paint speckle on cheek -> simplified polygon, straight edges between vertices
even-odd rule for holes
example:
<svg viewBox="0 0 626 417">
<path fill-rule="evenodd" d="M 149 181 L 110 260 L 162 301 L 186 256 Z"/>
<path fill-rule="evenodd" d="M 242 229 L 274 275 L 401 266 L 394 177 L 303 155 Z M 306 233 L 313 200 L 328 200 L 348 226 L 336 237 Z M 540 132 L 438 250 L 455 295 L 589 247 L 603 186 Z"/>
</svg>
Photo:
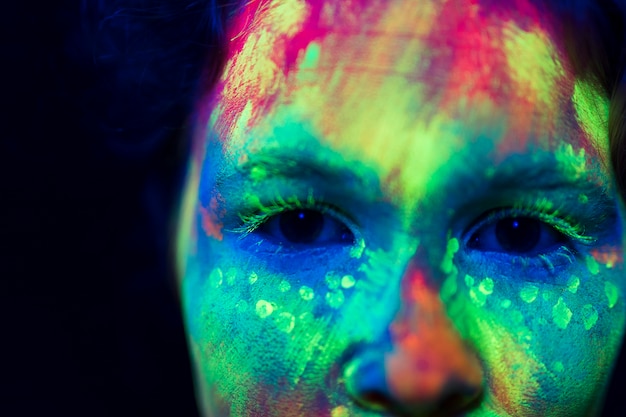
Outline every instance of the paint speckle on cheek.
<svg viewBox="0 0 626 417">
<path fill-rule="evenodd" d="M 537 297 L 538 293 L 538 287 L 534 285 L 527 283 L 526 282 L 520 291 L 520 297 L 523 301 L 527 303 L 531 303 L 535 301 Z"/>
<path fill-rule="evenodd" d="M 580 280 L 577 276 L 573 276 L 568 280 L 567 285 L 568 291 L 574 294 L 576 293 L 580 284 Z"/>
<path fill-rule="evenodd" d="M 590 303 L 583 306 L 581 313 L 583 319 L 583 323 L 586 330 L 590 330 L 596 323 L 598 319 L 598 313 L 594 307 Z"/>
<path fill-rule="evenodd" d="M 251 272 L 248 279 L 249 279 L 249 282 L 251 285 L 256 283 L 258 279 L 258 274 L 255 272 Z"/>
<path fill-rule="evenodd" d="M 553 321 L 556 326 L 562 329 L 566 329 L 573 315 L 571 310 L 567 306 L 562 297 L 559 297 L 556 305 L 554 306 L 552 311 Z"/>
<path fill-rule="evenodd" d="M 616 304 L 618 299 L 618 293 L 619 295 L 618 288 L 612 283 L 607 281 L 606 283 L 605 281 L 605 293 L 608 300 L 608 304 L 609 308 L 613 308 Z"/>
<path fill-rule="evenodd" d="M 545 290 L 542 292 L 542 298 L 546 301 L 550 301 L 553 299 L 554 295 L 553 291 Z"/>
<path fill-rule="evenodd" d="M 278 288 L 280 292 L 284 292 L 283 293 L 287 292 L 291 289 L 291 285 L 288 281 L 284 280 L 282 280 L 279 284 Z"/>
<path fill-rule="evenodd" d="M 292 313 L 287 312 L 283 312 L 278 314 L 275 320 L 277 328 L 281 331 L 287 333 L 291 333 L 295 326 L 295 318 Z"/>
<path fill-rule="evenodd" d="M 222 271 L 219 267 L 212 270 L 209 276 L 209 284 L 213 289 L 217 288 L 222 285 L 223 281 L 223 275 Z"/>
<path fill-rule="evenodd" d="M 501 301 L 500 306 L 504 309 L 508 309 L 512 305 L 512 301 L 509 299 L 505 299 Z"/>
<path fill-rule="evenodd" d="M 227 270 L 227 271 L 225 275 L 227 285 L 231 286 L 235 284 L 237 276 L 237 270 L 232 267 Z"/>
<path fill-rule="evenodd" d="M 344 289 L 348 289 L 353 287 L 356 283 L 354 276 L 350 275 L 347 275 L 343 276 L 341 281 L 341 285 Z"/>
<path fill-rule="evenodd" d="M 600 270 L 600 266 L 596 260 L 593 256 L 587 256 L 586 259 L 586 264 L 587 268 L 591 274 L 596 275 L 598 274 Z"/>
<path fill-rule="evenodd" d="M 255 309 L 258 316 L 263 319 L 268 317 L 272 314 L 274 310 L 274 306 L 269 302 L 265 300 L 260 300 L 256 303 L 256 307 Z"/>
<path fill-rule="evenodd" d="M 313 289 L 307 286 L 302 286 L 298 291 L 301 298 L 306 301 L 309 301 L 313 299 L 315 294 L 314 293 Z"/>
<path fill-rule="evenodd" d="M 326 293 L 326 298 L 325 296 L 326 301 L 330 307 L 336 309 L 340 307 L 344 304 L 345 298 L 343 292 L 340 290 L 334 290 Z"/>
<path fill-rule="evenodd" d="M 490 278 L 487 277 L 481 281 L 478 288 L 481 293 L 487 296 L 488 295 L 492 294 L 494 289 L 494 281 Z"/>
<path fill-rule="evenodd" d="M 334 271 L 330 271 L 326 273 L 325 277 L 325 281 L 329 289 L 332 290 L 339 288 L 340 284 L 340 278 Z"/>
</svg>

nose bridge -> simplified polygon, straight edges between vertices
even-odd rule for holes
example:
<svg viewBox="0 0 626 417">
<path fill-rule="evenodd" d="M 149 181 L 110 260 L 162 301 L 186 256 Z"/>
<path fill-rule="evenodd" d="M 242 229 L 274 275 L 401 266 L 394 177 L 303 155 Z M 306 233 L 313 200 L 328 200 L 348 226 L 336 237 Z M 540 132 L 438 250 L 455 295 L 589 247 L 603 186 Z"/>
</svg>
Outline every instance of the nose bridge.
<svg viewBox="0 0 626 417">
<path fill-rule="evenodd" d="M 483 372 L 478 358 L 464 342 L 447 316 L 445 307 L 440 299 L 436 271 L 429 266 L 428 258 L 418 250 L 397 278 L 400 282 L 399 308 L 394 317 L 389 320 L 384 339 L 365 347 L 354 357 L 346 377 L 349 393 L 360 403 L 370 408 L 411 416 L 454 415 L 471 408 L 482 392 Z"/>
<path fill-rule="evenodd" d="M 414 402 L 419 403 L 441 395 L 453 384 L 463 381 L 462 385 L 470 387 L 480 386 L 482 379 L 482 373 L 477 359 L 463 341 L 446 314 L 445 308 L 439 296 L 438 287 L 432 270 L 421 258 L 415 257 L 408 265 L 402 278 L 402 307 L 390 327 L 392 350 L 385 355 L 385 366 L 389 390 L 395 397 L 410 398 Z"/>
</svg>

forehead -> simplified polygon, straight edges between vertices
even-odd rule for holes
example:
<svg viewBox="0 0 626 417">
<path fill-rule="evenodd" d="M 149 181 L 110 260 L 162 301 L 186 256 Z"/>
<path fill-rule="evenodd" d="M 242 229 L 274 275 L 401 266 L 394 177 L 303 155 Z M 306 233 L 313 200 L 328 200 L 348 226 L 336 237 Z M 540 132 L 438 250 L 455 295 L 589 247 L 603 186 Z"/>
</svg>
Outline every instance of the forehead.
<svg viewBox="0 0 626 417">
<path fill-rule="evenodd" d="M 301 86 L 311 83 L 326 84 L 330 88 L 341 85 L 348 75 L 353 79 L 363 76 L 376 80 L 376 75 L 401 78 L 414 83 L 426 80 L 422 98 L 442 104 L 458 103 L 459 93 L 468 98 L 488 98 L 498 105 L 509 102 L 512 96 L 534 104 L 554 102 L 555 96 L 568 95 L 562 79 L 569 73 L 548 14 L 538 10 L 527 0 L 506 2 L 448 1 L 371 0 L 351 1 L 282 0 L 270 2 L 251 2 L 235 22 L 231 30 L 230 59 L 225 78 L 236 80 L 226 85 L 228 96 L 269 97 L 280 91 L 283 83 L 296 81 Z"/>
<path fill-rule="evenodd" d="M 250 2 L 231 26 L 228 64 L 206 111 L 211 113 L 211 127 L 234 154 L 244 149 L 250 151 L 273 144 L 283 147 L 303 142 L 303 130 L 320 140 L 326 147 L 373 162 L 383 178 L 396 175 L 398 166 L 421 166 L 422 185 L 442 166 L 449 164 L 459 149 L 470 152 L 477 136 L 493 139 L 488 150 L 491 163 L 537 146 L 552 153 L 568 142 L 593 157 L 606 154 L 606 102 L 600 99 L 591 86 L 575 79 L 566 58 L 555 20 L 529 0 L 518 0 L 505 2 L 461 0 L 354 0 L 284 0 L 267 2 Z M 276 126 L 298 126 L 299 132 L 290 132 L 282 139 L 276 135 Z"/>
</svg>

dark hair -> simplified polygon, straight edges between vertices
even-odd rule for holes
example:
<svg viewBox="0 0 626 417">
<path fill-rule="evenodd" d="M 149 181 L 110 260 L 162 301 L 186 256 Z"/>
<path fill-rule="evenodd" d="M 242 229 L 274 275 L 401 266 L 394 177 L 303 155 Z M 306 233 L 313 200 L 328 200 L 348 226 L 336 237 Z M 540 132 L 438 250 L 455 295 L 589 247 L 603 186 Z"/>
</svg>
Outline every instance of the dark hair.
<svg viewBox="0 0 626 417">
<path fill-rule="evenodd" d="M 180 168 L 187 158 L 190 146 L 188 135 L 183 134 L 189 117 L 193 112 L 195 101 L 213 87 L 225 63 L 227 45 L 225 33 L 230 21 L 243 4 L 245 0 L 82 0 L 83 27 L 67 50 L 88 50 L 91 56 L 87 71 L 92 77 L 81 100 L 86 110 L 80 119 L 88 131 L 110 144 L 111 149 L 128 157 L 132 162 L 150 160 Z M 609 132 L 611 162 L 622 198 L 626 201 L 626 81 L 624 73 L 624 3 L 620 0 L 534 0 L 538 7 L 551 11 L 561 30 L 570 59 L 577 76 L 596 83 L 610 101 L 608 128 Z M 609 395 L 610 408 L 622 406 L 618 395 Z M 610 392 L 618 393 L 618 385 L 614 382 Z M 614 378 L 623 378 L 618 371 Z"/>
<path fill-rule="evenodd" d="M 626 6 L 622 0 L 553 0 L 548 3 L 556 19 L 561 22 L 562 33 L 569 57 L 577 77 L 596 83 L 610 101 L 608 127 L 611 163 L 614 171 L 618 188 L 623 200 L 626 201 L 626 81 L 624 72 L 626 43 L 625 38 L 626 33 L 624 29 Z"/>
</svg>

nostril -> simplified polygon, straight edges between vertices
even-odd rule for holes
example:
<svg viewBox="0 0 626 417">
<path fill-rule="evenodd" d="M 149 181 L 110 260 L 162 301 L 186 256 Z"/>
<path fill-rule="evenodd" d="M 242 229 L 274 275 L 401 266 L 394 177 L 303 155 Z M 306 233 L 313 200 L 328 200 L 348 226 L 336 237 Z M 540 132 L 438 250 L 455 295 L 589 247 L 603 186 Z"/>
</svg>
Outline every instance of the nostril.
<svg viewBox="0 0 626 417">
<path fill-rule="evenodd" d="M 482 391 L 478 391 L 473 394 L 465 394 L 458 392 L 451 393 L 444 397 L 439 403 L 438 409 L 445 415 L 454 414 L 468 410 L 474 407 L 479 402 L 482 395 Z"/>
<path fill-rule="evenodd" d="M 367 391 L 362 393 L 359 400 L 371 409 L 376 410 L 386 410 L 392 408 L 392 402 L 388 396 L 381 392 L 375 391 Z"/>
</svg>

